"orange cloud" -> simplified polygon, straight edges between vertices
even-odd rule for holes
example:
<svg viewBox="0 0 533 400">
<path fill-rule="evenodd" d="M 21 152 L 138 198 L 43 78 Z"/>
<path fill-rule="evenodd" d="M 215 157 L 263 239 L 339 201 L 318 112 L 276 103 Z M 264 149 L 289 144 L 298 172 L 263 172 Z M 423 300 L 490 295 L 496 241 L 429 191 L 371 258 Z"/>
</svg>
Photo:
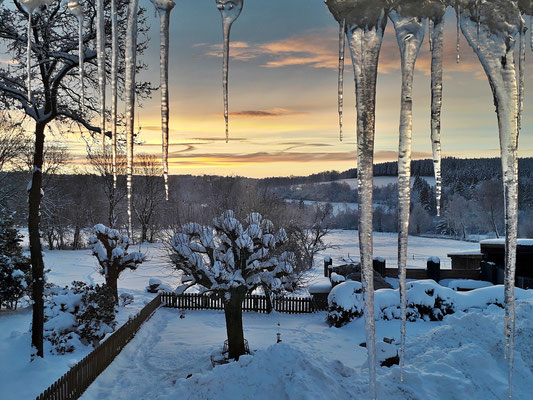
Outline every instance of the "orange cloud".
<svg viewBox="0 0 533 400">
<path fill-rule="evenodd" d="M 275 68 L 295 66 L 307 66 L 313 68 L 319 68 L 338 69 L 338 32 L 334 29 L 311 30 L 299 35 L 276 41 L 259 43 L 235 42 L 231 44 L 231 58 L 242 61 L 258 60 L 264 68 Z M 457 64 L 455 46 L 456 38 L 454 29 L 447 29 L 444 35 L 444 72 L 474 72 L 478 78 L 483 76 L 483 71 L 477 58 L 464 38 L 462 37 L 461 62 Z M 401 65 L 398 47 L 393 28 L 389 25 L 383 42 L 378 69 L 380 73 L 388 74 L 399 70 Z M 423 44 L 416 65 L 417 70 L 429 75 L 431 66 L 431 54 L 428 50 L 427 39 Z M 206 55 L 211 56 L 222 57 L 222 44 L 210 45 L 203 43 L 195 46 L 199 47 L 207 47 Z M 348 67 L 351 63 L 348 42 L 346 48 L 346 62 Z"/>
</svg>

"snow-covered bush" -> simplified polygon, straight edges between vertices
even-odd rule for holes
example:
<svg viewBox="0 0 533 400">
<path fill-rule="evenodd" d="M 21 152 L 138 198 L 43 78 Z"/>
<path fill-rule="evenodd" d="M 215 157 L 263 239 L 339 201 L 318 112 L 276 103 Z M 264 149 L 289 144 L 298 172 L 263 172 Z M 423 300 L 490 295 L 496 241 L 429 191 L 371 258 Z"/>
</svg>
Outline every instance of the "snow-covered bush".
<svg viewBox="0 0 533 400">
<path fill-rule="evenodd" d="M 363 315 L 363 294 L 362 283 L 355 281 L 348 281 L 338 285 L 332 289 L 328 297 L 328 310 L 327 321 L 330 326 L 340 327 L 357 318 Z"/>
<path fill-rule="evenodd" d="M 22 249 L 20 245 L 21 237 L 17 230 L 14 227 L 14 215 L 0 207 L 0 308 L 4 307 L 12 309 L 16 309 L 19 301 L 23 296 L 27 294 L 31 281 L 31 269 L 29 259 L 22 255 Z"/>
<path fill-rule="evenodd" d="M 272 221 L 263 218 L 259 213 L 252 213 L 241 222 L 235 218 L 233 211 L 227 211 L 213 221 L 213 226 L 202 226 L 196 223 L 190 223 L 182 226 L 179 232 L 173 237 L 171 244 L 174 252 L 170 257 L 177 269 L 182 270 L 191 281 L 178 289 L 182 293 L 194 285 L 199 285 L 202 291 L 213 293 L 224 300 L 229 349 L 229 357 L 237 359 L 244 353 L 244 338 L 242 324 L 242 302 L 247 294 L 259 287 L 265 288 L 274 293 L 278 293 L 285 289 L 292 289 L 295 278 L 293 271 L 293 255 L 288 252 L 279 252 L 280 247 L 287 242 L 287 236 L 284 230 L 280 229 L 275 233 Z"/>
<path fill-rule="evenodd" d="M 131 304 L 134 302 L 134 296 L 128 293 L 121 293 L 120 295 L 121 305 L 124 306 Z"/>
<path fill-rule="evenodd" d="M 120 234 L 118 230 L 109 228 L 101 224 L 94 225 L 94 235 L 89 238 L 89 246 L 94 254 L 97 258 L 101 268 L 101 272 L 105 277 L 106 283 L 113 291 L 114 297 L 117 304 L 119 299 L 118 294 L 117 280 L 122 272 L 126 269 L 135 270 L 145 259 L 145 255 L 140 252 L 134 252 L 128 253 L 128 249 L 130 245 L 130 241 L 128 237 Z"/>
<path fill-rule="evenodd" d="M 115 317 L 116 312 L 112 290 L 105 285 L 87 285 L 82 282 L 73 282 L 71 286 L 62 288 L 55 286 L 47 290 L 47 300 L 45 310 L 44 338 L 52 344 L 52 352 L 59 354 L 71 352 L 79 345 L 88 345 L 96 343 L 108 333 L 112 332 L 116 326 Z"/>
<path fill-rule="evenodd" d="M 457 292 L 449 288 L 441 286 L 432 280 L 421 280 L 407 283 L 407 318 L 411 321 L 419 320 L 434 321 L 440 321 L 447 315 L 460 311 L 467 311 L 471 309 L 483 309 L 492 304 L 499 306 L 504 305 L 504 291 L 502 285 L 487 287 L 465 292 Z M 363 297 L 361 283 L 353 281 L 347 281 L 334 287 L 328 297 L 328 312 L 327 321 L 330 326 L 340 327 L 363 315 Z M 376 290 L 374 299 L 376 319 L 390 320 L 400 318 L 400 299 L 398 290 L 386 289 Z M 515 295 L 517 299 L 528 298 L 533 298 L 533 292 L 515 288 Z"/>
<path fill-rule="evenodd" d="M 155 278 L 151 278 L 149 281 L 149 285 L 145 288 L 150 293 L 167 292 L 171 292 L 173 291 L 171 287 L 167 284 L 161 283 L 163 282 L 159 279 Z"/>
</svg>

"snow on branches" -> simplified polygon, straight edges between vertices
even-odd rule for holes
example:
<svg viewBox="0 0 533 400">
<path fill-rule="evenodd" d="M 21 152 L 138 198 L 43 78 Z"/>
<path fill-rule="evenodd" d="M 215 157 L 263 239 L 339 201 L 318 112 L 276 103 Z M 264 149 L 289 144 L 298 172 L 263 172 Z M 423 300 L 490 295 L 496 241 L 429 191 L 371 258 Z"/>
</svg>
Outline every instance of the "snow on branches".
<svg viewBox="0 0 533 400">
<path fill-rule="evenodd" d="M 189 283 L 177 289 L 182 293 L 193 285 L 198 284 L 208 291 L 227 296 L 234 290 L 243 290 L 249 292 L 260 286 L 269 288 L 273 293 L 291 288 L 295 277 L 293 273 L 294 258 L 291 252 L 276 253 L 276 249 L 285 244 L 288 239 L 284 229 L 279 229 L 276 233 L 271 221 L 263 218 L 259 213 L 251 213 L 242 223 L 235 218 L 233 211 L 229 210 L 213 220 L 213 226 L 204 226 L 194 223 L 185 224 L 173 238 L 171 244 L 174 251 L 171 257 L 177 268 L 193 279 Z"/>
<path fill-rule="evenodd" d="M 100 266 L 102 268 L 101 273 L 106 277 L 106 284 L 110 286 L 114 291 L 116 301 L 118 301 L 117 280 L 122 272 L 126 269 L 135 270 L 145 259 L 145 254 L 140 252 L 134 252 L 128 253 L 128 249 L 130 244 L 130 240 L 127 236 L 121 235 L 119 231 L 107 227 L 102 224 L 98 224 L 94 226 L 94 235 L 89 238 L 89 246 L 94 254 L 97 258 Z"/>
</svg>

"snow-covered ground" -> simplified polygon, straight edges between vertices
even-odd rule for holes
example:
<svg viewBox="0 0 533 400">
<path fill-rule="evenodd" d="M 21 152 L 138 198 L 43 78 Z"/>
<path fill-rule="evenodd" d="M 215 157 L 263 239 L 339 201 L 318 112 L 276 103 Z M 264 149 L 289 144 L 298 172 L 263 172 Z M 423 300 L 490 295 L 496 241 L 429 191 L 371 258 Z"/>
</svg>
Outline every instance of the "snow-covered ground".
<svg viewBox="0 0 533 400">
<path fill-rule="evenodd" d="M 359 345 L 365 341 L 363 318 L 356 320 L 341 328 L 330 328 L 324 323 L 325 313 L 294 315 L 244 313 L 245 335 L 255 355 L 242 357 L 239 362 L 212 368 L 209 354 L 220 350 L 225 336 L 224 313 L 214 311 L 188 311 L 182 319 L 177 309 L 160 309 L 141 329 L 137 335 L 109 367 L 82 396 L 83 400 L 116 399 L 257 399 L 369 399 L 365 348 Z M 454 314 L 445 318 L 443 322 L 408 322 L 405 382 L 400 382 L 398 367 L 378 367 L 378 399 L 422 399 L 426 400 L 507 399 L 507 363 L 503 356 L 503 310 L 495 305 L 485 310 Z M 518 304 L 514 381 L 514 399 L 521 400 L 531 399 L 531 384 L 533 380 L 533 319 L 533 300 Z M 399 321 L 376 321 L 377 340 L 382 343 L 384 337 L 399 340 Z M 282 344 L 275 344 L 277 332 L 281 332 Z"/>
<path fill-rule="evenodd" d="M 398 177 L 394 176 L 374 176 L 374 187 L 382 187 L 386 186 L 390 184 L 398 184 Z M 352 189 L 357 188 L 358 183 L 357 182 L 357 178 L 352 178 L 348 179 L 342 179 L 333 182 L 342 183 L 347 183 Z M 425 180 L 430 186 L 435 186 L 435 178 L 432 176 L 421 176 L 421 178 Z M 411 187 L 414 183 L 416 177 L 411 177 Z M 321 184 L 330 183 L 332 182 L 321 182 Z"/>
<path fill-rule="evenodd" d="M 407 268 L 425 268 L 429 257 L 439 257 L 441 261 L 441 268 L 446 269 L 451 269 L 451 260 L 446 255 L 451 252 L 473 250 L 479 250 L 479 244 L 470 242 L 437 238 L 429 238 L 423 237 L 409 236 L 408 251 Z M 333 244 L 337 248 L 329 249 L 322 253 L 321 257 L 328 255 L 332 257 L 334 261 L 334 265 L 340 263 L 339 259 L 343 257 L 349 257 L 354 260 L 359 261 L 358 244 L 358 231 L 350 231 L 334 230 L 326 237 L 326 242 Z M 388 268 L 397 268 L 397 243 L 398 237 L 396 233 L 374 233 L 374 257 L 381 257 L 385 259 Z M 318 259 L 316 271 L 322 273 L 322 259 Z"/>
<path fill-rule="evenodd" d="M 89 353 L 91 348 L 82 348 L 64 356 L 49 354 L 50 346 L 45 341 L 45 358 L 29 364 L 31 338 L 29 332 L 31 317 L 31 308 L 27 307 L 14 312 L 0 311 L 0 399 L 33 399 L 67 371 L 70 367 Z M 125 271 L 119 281 L 119 293 L 131 293 L 134 297 L 134 303 L 125 307 L 121 307 L 117 317 L 119 324 L 123 324 L 129 316 L 137 313 L 155 295 L 146 292 L 145 288 L 150 278 L 156 278 L 175 287 L 180 281 L 178 274 L 167 268 L 166 248 L 159 244 L 141 246 L 141 251 L 147 252 L 148 260 L 135 271 Z M 47 281 L 62 286 L 68 285 L 75 280 L 91 283 L 104 283 L 104 277 L 99 274 L 96 259 L 89 250 L 73 251 L 69 250 L 59 251 L 44 251 L 44 260 L 46 268 L 51 270 L 47 275 Z M 5 397 L 5 393 L 14 394 Z"/>
<path fill-rule="evenodd" d="M 0 398 L 4 400 L 4 393 L 17 394 L 5 399 L 32 399 L 67 371 L 69 366 L 84 357 L 90 349 L 80 349 L 74 353 L 61 356 L 47 354 L 44 360 L 29 364 L 30 342 L 29 327 L 31 320 L 31 309 L 24 308 L 14 312 L 0 312 Z M 363 328 L 356 322 L 340 330 L 327 328 L 324 322 L 324 314 L 288 316 L 278 314 L 273 316 L 246 314 L 245 324 L 252 349 L 266 349 L 275 339 L 278 320 L 281 325 L 282 338 L 286 344 L 308 343 L 308 350 L 298 348 L 294 351 L 312 351 L 328 360 L 328 354 L 335 354 L 329 359 L 339 359 L 347 365 L 355 367 L 363 363 L 364 350 L 357 347 L 363 337 Z M 158 365 L 158 360 L 151 366 L 156 372 L 172 364 L 179 371 L 199 372 L 209 365 L 209 350 L 217 348 L 224 339 L 223 314 L 207 311 L 187 314 L 186 319 L 174 321 L 185 331 L 173 331 L 175 322 L 169 321 L 169 330 L 146 327 L 157 332 L 143 347 L 153 347 L 154 352 L 170 340 L 174 340 L 189 348 L 187 352 L 168 359 L 166 364 Z M 157 278 L 173 287 L 179 284 L 179 276 L 168 267 L 167 251 L 162 244 L 142 245 L 141 251 L 147 252 L 148 260 L 135 271 L 125 271 L 118 283 L 120 293 L 127 292 L 135 297 L 134 303 L 122 308 L 117 317 L 120 324 L 139 310 L 154 296 L 144 291 L 150 278 Z M 45 251 L 45 267 L 51 270 L 47 275 L 48 281 L 63 286 L 77 280 L 93 283 L 103 283 L 103 277 L 99 274 L 96 259 L 89 250 L 71 251 Z M 428 256 L 439 256 L 445 268 L 450 266 L 446 256 L 447 252 L 474 249 L 478 249 L 478 244 L 442 239 L 411 237 L 409 243 L 409 258 L 408 263 L 410 267 L 424 267 Z M 349 256 L 358 259 L 357 231 L 333 231 L 327 240 L 338 247 L 325 252 L 334 258 L 334 263 L 339 263 L 338 258 Z M 375 233 L 375 255 L 386 258 L 388 266 L 395 266 L 397 235 Z M 164 316 L 175 315 L 169 310 L 161 310 L 154 317 L 154 324 L 166 324 Z M 425 331 L 435 325 L 413 324 L 410 332 Z M 345 349 L 344 343 L 349 337 L 353 337 L 351 349 L 344 358 Z M 317 266 L 313 272 L 317 275 L 322 274 L 322 254 L 317 261 Z M 391 321 L 388 330 L 396 332 L 396 322 Z M 206 343 L 197 350 L 191 345 L 197 342 Z M 170 366 L 165 374 L 177 374 Z M 135 352 L 135 344 L 124 351 Z M 162 343 L 157 345 L 157 336 L 161 337 Z M 157 386 L 151 386 L 152 391 L 158 391 Z M 148 367 L 144 374 L 151 374 Z M 181 322 L 191 322 L 187 326 Z M 113 398 L 107 395 L 101 398 Z"/>
</svg>

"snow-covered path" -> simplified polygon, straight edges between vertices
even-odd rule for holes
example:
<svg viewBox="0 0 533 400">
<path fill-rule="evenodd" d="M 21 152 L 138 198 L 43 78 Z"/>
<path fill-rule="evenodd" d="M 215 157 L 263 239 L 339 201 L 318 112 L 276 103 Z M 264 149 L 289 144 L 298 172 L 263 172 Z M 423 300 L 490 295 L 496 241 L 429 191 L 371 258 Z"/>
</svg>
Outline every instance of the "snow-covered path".
<svg viewBox="0 0 533 400">
<path fill-rule="evenodd" d="M 149 400 L 178 399 L 213 399 L 220 400 L 251 399 L 364 399 L 369 398 L 365 348 L 359 346 L 364 340 L 363 319 L 356 320 L 341 328 L 330 328 L 324 323 L 325 313 L 296 315 L 244 313 L 245 336 L 255 354 L 251 357 L 243 356 L 239 362 L 211 368 L 209 354 L 220 350 L 225 336 L 224 315 L 217 311 L 188 311 L 181 320 L 179 310 L 162 308 L 158 310 L 108 368 L 97 379 L 82 396 L 82 400 L 99 400 L 104 398 Z M 506 363 L 503 357 L 503 310 L 495 305 L 485 310 L 447 316 L 443 322 L 408 322 L 407 355 L 404 384 L 399 382 L 399 367 L 378 367 L 378 399 L 453 400 L 496 400 L 506 398 Z M 517 333 L 517 351 L 514 400 L 530 399 L 530 386 L 533 381 L 533 319 L 533 300 L 521 302 L 518 308 Z M 376 321 L 378 344 L 384 337 L 399 339 L 399 321 Z M 283 341 L 281 345 L 275 343 L 278 330 Z"/>
</svg>

